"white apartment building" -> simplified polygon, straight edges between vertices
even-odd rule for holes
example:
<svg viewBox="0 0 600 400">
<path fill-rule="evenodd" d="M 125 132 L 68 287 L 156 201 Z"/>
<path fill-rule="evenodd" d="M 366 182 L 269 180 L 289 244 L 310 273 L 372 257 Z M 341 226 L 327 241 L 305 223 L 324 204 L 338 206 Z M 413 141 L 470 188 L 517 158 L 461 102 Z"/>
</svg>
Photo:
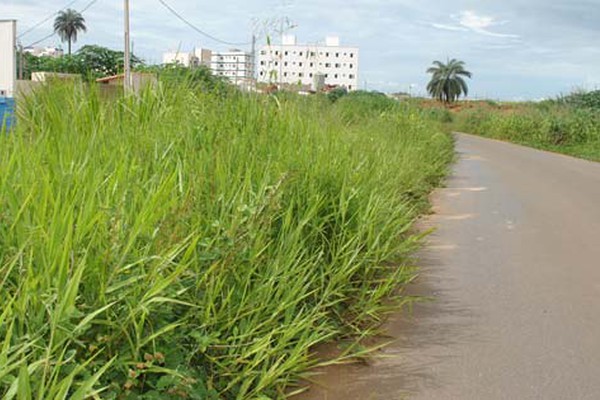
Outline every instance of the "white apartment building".
<svg viewBox="0 0 600 400">
<path fill-rule="evenodd" d="M 241 84 L 253 80 L 255 71 L 254 62 L 254 57 L 252 53 L 243 51 L 238 49 L 233 49 L 226 52 L 216 52 L 212 54 L 211 69 L 214 75 L 227 78 L 232 82 L 236 84 Z"/>
<path fill-rule="evenodd" d="M 326 85 L 333 85 L 345 88 L 352 91 L 358 89 L 359 51 L 357 47 L 340 46 L 340 41 L 338 37 L 327 37 L 324 45 L 297 45 L 295 35 L 283 35 L 281 45 L 267 45 L 261 48 L 258 57 L 258 82 L 293 85 L 314 86 L 314 79 L 324 75 Z"/>
<path fill-rule="evenodd" d="M 23 49 L 24 53 L 32 54 L 33 56 L 40 57 L 51 57 L 56 58 L 60 57 L 64 55 L 63 49 L 56 47 L 50 46 L 48 47 L 27 47 Z"/>
<path fill-rule="evenodd" d="M 163 53 L 163 64 L 178 64 L 184 67 L 191 68 L 197 67 L 201 65 L 205 66 L 210 68 L 211 61 L 212 51 L 207 49 L 201 48 L 197 48 L 190 52 L 186 52 L 174 51 Z"/>
</svg>

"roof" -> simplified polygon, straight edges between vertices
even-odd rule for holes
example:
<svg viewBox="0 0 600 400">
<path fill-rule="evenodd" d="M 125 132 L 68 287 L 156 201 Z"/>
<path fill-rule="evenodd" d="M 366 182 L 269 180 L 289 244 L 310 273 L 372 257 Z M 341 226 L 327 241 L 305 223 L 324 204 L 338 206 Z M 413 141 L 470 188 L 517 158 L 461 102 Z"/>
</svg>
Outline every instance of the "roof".
<svg viewBox="0 0 600 400">
<path fill-rule="evenodd" d="M 119 74 L 115 75 L 102 78 L 97 79 L 96 82 L 102 83 L 104 82 L 108 82 L 113 80 L 122 79 L 124 78 L 124 74 Z"/>
<path fill-rule="evenodd" d="M 97 79 L 96 82 L 100 83 L 109 82 L 115 80 L 124 79 L 124 74 L 119 74 L 115 75 L 102 78 Z M 148 73 L 132 72 L 131 75 L 134 76 L 146 76 L 150 77 L 155 75 L 151 73 Z"/>
</svg>

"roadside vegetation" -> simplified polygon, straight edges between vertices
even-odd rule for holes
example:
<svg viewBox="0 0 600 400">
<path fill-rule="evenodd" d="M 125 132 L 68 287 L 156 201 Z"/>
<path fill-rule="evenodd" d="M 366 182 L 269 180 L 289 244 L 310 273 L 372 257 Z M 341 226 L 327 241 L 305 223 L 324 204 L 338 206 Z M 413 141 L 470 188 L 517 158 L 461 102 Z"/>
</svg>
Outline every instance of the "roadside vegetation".
<svg viewBox="0 0 600 400">
<path fill-rule="evenodd" d="M 600 161 L 600 91 L 585 93 L 578 93 L 552 100 L 535 103 L 496 103 L 492 102 L 480 103 L 475 106 L 454 109 L 454 123 L 452 127 L 455 130 L 513 142 L 537 148 L 558 152 L 592 160 Z"/>
<path fill-rule="evenodd" d="M 427 194 L 441 181 L 453 156 L 451 139 L 428 114 L 377 95 L 351 93 L 332 102 L 324 96 L 304 97 L 285 94 L 270 96 L 245 95 L 233 90 L 199 90 L 193 80 L 171 80 L 137 97 L 103 100 L 95 87 L 49 85 L 21 101 L 16 131 L 0 136 L 0 368 L 0 398 L 9 399 L 281 399 L 315 362 L 310 351 L 317 344 L 345 337 L 359 338 L 373 332 L 386 310 L 405 301 L 398 289 L 415 275 L 409 257 L 421 237 L 410 230 L 414 220 L 428 209 Z"/>
</svg>

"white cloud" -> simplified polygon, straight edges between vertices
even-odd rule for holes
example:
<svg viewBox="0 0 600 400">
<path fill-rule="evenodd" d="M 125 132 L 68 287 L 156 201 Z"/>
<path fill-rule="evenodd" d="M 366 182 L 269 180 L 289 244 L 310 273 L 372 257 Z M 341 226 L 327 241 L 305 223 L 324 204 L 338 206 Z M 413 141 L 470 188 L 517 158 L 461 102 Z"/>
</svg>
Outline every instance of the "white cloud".
<svg viewBox="0 0 600 400">
<path fill-rule="evenodd" d="M 453 18 L 458 20 L 459 24 L 467 28 L 474 30 L 483 30 L 492 26 L 495 25 L 495 20 L 493 17 L 481 15 L 477 15 L 474 11 L 467 10 L 462 12 Z"/>
<path fill-rule="evenodd" d="M 443 30 L 458 31 L 468 31 L 468 29 L 459 26 L 447 25 L 448 24 L 431 23 L 431 26 L 435 28 Z"/>
<path fill-rule="evenodd" d="M 455 25 L 436 23 L 430 23 L 431 26 L 437 29 L 453 31 L 469 31 L 483 35 L 501 38 L 511 38 L 516 39 L 520 37 L 518 35 L 492 32 L 490 28 L 508 23 L 508 21 L 497 20 L 496 18 L 486 15 L 479 15 L 475 12 L 470 10 L 460 12 L 459 14 L 450 15 L 451 17 L 456 23 Z"/>
</svg>

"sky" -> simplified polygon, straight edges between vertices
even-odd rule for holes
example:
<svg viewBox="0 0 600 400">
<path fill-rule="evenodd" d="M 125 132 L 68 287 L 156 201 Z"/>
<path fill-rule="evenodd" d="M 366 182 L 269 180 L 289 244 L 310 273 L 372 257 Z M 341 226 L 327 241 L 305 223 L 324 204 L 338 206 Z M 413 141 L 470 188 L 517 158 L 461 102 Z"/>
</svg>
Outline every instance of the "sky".
<svg viewBox="0 0 600 400">
<path fill-rule="evenodd" d="M 331 35 L 339 36 L 343 45 L 360 47 L 360 87 L 366 89 L 388 92 L 409 91 L 415 94 L 424 94 L 428 77 L 426 70 L 434 60 L 461 59 L 473 74 L 468 97 L 504 100 L 534 100 L 553 97 L 579 89 L 600 89 L 600 0 L 411 0 L 240 0 L 218 1 L 196 0 L 163 0 L 198 28 L 225 42 L 248 43 L 254 31 L 258 37 L 259 45 L 265 43 L 271 21 L 285 16 L 294 23 L 289 33 L 296 35 L 299 43 L 316 43 Z M 152 63 L 159 63 L 163 52 L 172 50 L 191 51 L 195 46 L 224 51 L 231 47 L 217 42 L 191 29 L 165 9 L 158 0 L 130 0 L 132 37 L 135 54 Z M 97 44 L 116 49 L 123 47 L 123 0 L 96 0 L 84 14 L 89 30 L 80 36 L 74 50 L 85 44 Z M 18 31 L 23 32 L 71 3 L 74 9 L 81 10 L 93 0 L 0 0 L 0 19 L 14 18 L 18 20 Z M 52 33 L 52 19 L 19 39 L 26 46 Z M 53 37 L 40 44 L 59 45 L 59 38 Z"/>
</svg>

